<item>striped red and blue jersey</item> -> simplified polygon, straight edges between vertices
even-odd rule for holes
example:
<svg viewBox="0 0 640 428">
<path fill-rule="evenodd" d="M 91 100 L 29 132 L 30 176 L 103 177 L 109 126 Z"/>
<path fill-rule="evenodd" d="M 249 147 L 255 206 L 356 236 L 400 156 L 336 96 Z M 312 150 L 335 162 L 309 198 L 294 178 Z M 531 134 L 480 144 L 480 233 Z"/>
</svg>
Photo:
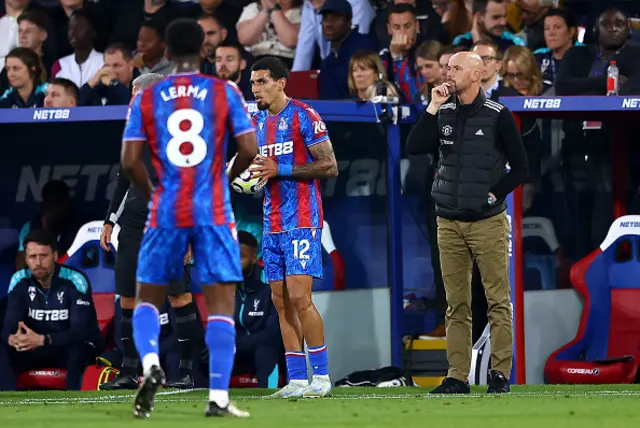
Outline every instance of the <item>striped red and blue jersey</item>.
<svg viewBox="0 0 640 428">
<path fill-rule="evenodd" d="M 122 141 L 146 141 L 149 145 L 153 165 L 158 177 L 158 184 L 153 193 L 149 206 L 148 228 L 185 228 L 198 226 L 222 225 L 235 223 L 230 201 L 228 181 L 225 171 L 228 138 L 255 131 L 244 100 L 236 87 L 220 79 L 193 73 L 172 75 L 145 90 L 134 98 L 130 106 Z"/>
<path fill-rule="evenodd" d="M 273 158 L 280 165 L 300 166 L 315 161 L 308 147 L 330 140 L 327 130 L 322 119 L 316 111 L 306 104 L 291 98 L 285 108 L 277 115 L 270 115 L 267 110 L 260 111 L 253 117 L 256 128 L 260 156 Z M 300 180 L 278 177 L 269 181 L 265 187 L 264 210 L 264 233 L 278 233 L 300 228 L 323 228 L 323 216 L 319 180 Z"/>
</svg>

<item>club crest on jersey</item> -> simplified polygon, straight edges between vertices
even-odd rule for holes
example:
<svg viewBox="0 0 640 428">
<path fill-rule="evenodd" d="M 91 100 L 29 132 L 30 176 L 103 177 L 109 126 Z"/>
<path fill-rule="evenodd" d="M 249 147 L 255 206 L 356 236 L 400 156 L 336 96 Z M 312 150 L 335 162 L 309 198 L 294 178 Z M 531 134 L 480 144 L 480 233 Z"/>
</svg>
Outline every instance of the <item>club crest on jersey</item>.
<svg viewBox="0 0 640 428">
<path fill-rule="evenodd" d="M 28 290 L 28 294 L 31 301 L 33 302 L 36 296 L 36 290 L 35 286 L 29 286 Z"/>
<path fill-rule="evenodd" d="M 254 311 L 257 311 L 258 309 L 258 308 L 260 301 L 259 299 L 254 299 L 253 305 L 254 307 Z"/>
<path fill-rule="evenodd" d="M 60 304 L 63 304 L 64 302 L 64 292 L 65 291 L 61 290 L 57 292 L 57 298 Z"/>
<path fill-rule="evenodd" d="M 444 136 L 449 136 L 452 134 L 453 130 L 451 126 L 449 125 L 445 125 L 442 129 L 441 131 Z"/>
<path fill-rule="evenodd" d="M 286 130 L 288 129 L 288 125 L 285 118 L 283 116 L 283 119 L 282 117 L 278 126 L 278 129 L 281 130 Z"/>
</svg>

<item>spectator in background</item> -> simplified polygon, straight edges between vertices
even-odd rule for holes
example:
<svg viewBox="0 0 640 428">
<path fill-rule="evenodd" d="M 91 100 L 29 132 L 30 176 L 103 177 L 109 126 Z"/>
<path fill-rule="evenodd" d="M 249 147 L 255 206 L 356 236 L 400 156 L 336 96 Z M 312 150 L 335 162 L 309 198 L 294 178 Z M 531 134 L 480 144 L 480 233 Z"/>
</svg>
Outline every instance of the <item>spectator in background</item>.
<svg viewBox="0 0 640 428">
<path fill-rule="evenodd" d="M 513 88 L 522 96 L 539 96 L 547 89 L 544 84 L 541 72 L 531 51 L 527 47 L 512 46 L 504 53 L 502 68 L 502 74 L 505 86 Z M 522 193 L 523 205 L 523 212 L 529 210 L 533 204 L 535 185 L 540 178 L 541 170 L 541 156 L 542 136 L 537 121 L 521 121 L 521 133 L 529 164 L 529 174 L 528 179 L 523 185 Z"/>
<path fill-rule="evenodd" d="M 79 93 L 78 87 L 70 80 L 63 78 L 54 78 L 48 83 L 43 107 L 52 108 L 74 107 L 78 105 Z"/>
<path fill-rule="evenodd" d="M 397 96 L 398 92 L 391 82 L 388 81 L 385 70 L 379 57 L 374 51 L 363 50 L 357 52 L 351 57 L 349 65 L 348 87 L 351 96 L 361 101 L 368 101 L 376 95 L 377 88 L 381 85 L 387 86 L 387 96 Z"/>
<path fill-rule="evenodd" d="M 500 73 L 502 66 L 502 58 L 500 50 L 496 44 L 489 40 L 482 40 L 475 43 L 471 51 L 477 54 L 482 60 L 484 65 L 481 77 L 481 87 L 484 92 L 486 97 L 497 102 L 499 99 L 501 88 L 505 86 Z M 511 96 L 516 95 L 515 90 L 511 89 Z"/>
<path fill-rule="evenodd" d="M 51 75 L 56 77 L 65 78 L 70 80 L 80 87 L 90 80 L 95 74 L 104 64 L 103 59 L 103 55 L 94 49 L 94 43 L 96 36 L 95 27 L 89 14 L 84 9 L 80 9 L 73 12 L 69 20 L 68 37 L 70 43 L 74 50 L 74 53 L 61 58 L 55 63 L 52 69 Z"/>
<path fill-rule="evenodd" d="M 5 12 L 4 16 L 0 17 L 0 70 L 5 66 L 5 58 L 13 49 L 19 45 L 19 31 L 17 18 L 23 13 L 29 9 L 31 5 L 31 0 L 4 0 Z"/>
<path fill-rule="evenodd" d="M 441 69 L 441 80 L 444 82 L 446 79 L 446 75 L 448 71 L 447 68 L 449 59 L 456 53 L 460 51 L 462 48 L 449 45 L 444 47 L 443 47 L 438 56 L 438 61 L 440 65 Z"/>
<path fill-rule="evenodd" d="M 25 223 L 20 230 L 19 241 L 19 247 L 15 265 L 17 270 L 25 268 L 24 240 L 29 233 L 36 230 L 44 229 L 50 232 L 52 235 L 57 237 L 57 247 L 64 255 L 75 239 L 77 230 L 74 226 L 70 194 L 70 190 L 64 181 L 58 180 L 51 180 L 45 184 L 41 191 L 42 207 L 42 212 L 31 220 Z"/>
<path fill-rule="evenodd" d="M 557 74 L 565 54 L 577 41 L 577 22 L 574 16 L 569 11 L 562 9 L 551 9 L 544 19 L 544 37 L 546 47 L 538 49 L 533 52 L 537 63 L 541 70 L 543 77 L 545 83 L 554 87 Z"/>
<path fill-rule="evenodd" d="M 439 85 L 443 81 L 442 77 L 442 73 L 439 61 L 439 54 L 442 49 L 442 45 L 437 41 L 434 40 L 430 41 L 426 41 L 419 45 L 416 51 L 416 64 L 418 72 L 421 74 L 424 83 L 421 89 L 415 93 L 412 99 L 413 103 L 418 104 L 428 105 L 432 88 Z"/>
<path fill-rule="evenodd" d="M 264 56 L 273 56 L 279 58 L 290 68 L 293 64 L 293 60 L 297 43 L 301 19 L 301 10 L 302 0 L 260 0 L 260 3 L 256 2 L 250 4 L 244 8 L 237 25 L 238 41 L 257 59 Z"/>
<path fill-rule="evenodd" d="M 194 4 L 187 4 L 176 1 L 162 0 L 120 0 L 117 8 L 116 19 L 112 34 L 111 33 L 110 43 L 121 42 L 131 51 L 135 50 L 139 36 L 140 27 L 144 22 L 154 21 L 159 23 L 162 28 L 166 27 L 168 23 L 177 18 L 191 16 L 188 14 L 194 10 L 189 7 Z M 195 19 L 198 15 L 193 16 Z"/>
<path fill-rule="evenodd" d="M 523 27 L 518 35 L 525 41 L 527 47 L 532 51 L 545 47 L 545 42 L 544 32 L 545 24 L 545 16 L 549 11 L 553 4 L 553 0 L 520 0 L 519 3 Z"/>
<path fill-rule="evenodd" d="M 133 60 L 134 65 L 140 74 L 153 73 L 161 74 L 166 76 L 172 73 L 173 67 L 171 63 L 165 56 L 165 51 L 164 28 L 161 21 L 146 21 L 140 26 L 137 44 L 137 54 Z"/>
<path fill-rule="evenodd" d="M 83 273 L 66 266 L 55 264 L 58 257 L 56 240 L 47 230 L 37 230 L 30 233 L 25 239 L 27 267 L 14 274 L 9 285 L 8 301 L 0 343 L 0 390 L 16 390 L 16 376 L 25 371 L 44 368 L 58 367 L 67 369 L 66 384 L 67 390 L 80 390 L 84 369 L 102 349 L 103 341 L 99 328 L 90 285 Z"/>
<path fill-rule="evenodd" d="M 131 96 L 131 83 L 134 77 L 134 67 L 131 55 L 122 43 L 108 46 L 104 54 L 104 65 L 80 90 L 80 105 L 85 106 L 116 105 L 125 105 L 129 103 Z"/>
<path fill-rule="evenodd" d="M 558 72 L 556 87 L 558 95 L 606 95 L 606 71 L 611 61 L 615 60 L 619 69 L 620 75 L 619 81 L 623 92 L 629 79 L 640 75 L 640 47 L 634 46 L 627 43 L 630 38 L 630 22 L 627 16 L 621 11 L 617 9 L 608 9 L 599 16 L 596 26 L 597 45 L 575 46 L 568 50 Z"/>
<path fill-rule="evenodd" d="M 458 36 L 454 39 L 453 44 L 462 46 L 468 49 L 476 42 L 487 37 L 494 42 L 503 51 L 514 45 L 525 46 L 525 42 L 506 30 L 506 16 L 507 2 L 504 0 L 474 0 L 472 12 L 473 16 L 473 22 L 471 31 Z"/>
<path fill-rule="evenodd" d="M 219 23 L 221 27 L 225 29 L 227 34 L 223 39 L 229 38 L 233 42 L 237 42 L 236 24 L 238 22 L 242 12 L 242 6 L 228 1 L 220 0 L 199 0 L 199 4 L 195 5 L 195 11 L 190 12 L 189 16 L 196 16 L 196 17 L 204 15 L 214 16 Z M 250 1 L 243 1 L 242 3 L 246 4 Z"/>
<path fill-rule="evenodd" d="M 257 266 L 257 255 L 258 243 L 255 237 L 248 232 L 240 230 L 237 235 L 240 245 L 241 259 L 244 281 L 237 286 L 235 297 L 235 322 L 238 327 L 236 335 L 236 349 L 233 374 L 240 375 L 248 372 L 256 374 L 259 388 L 276 388 L 278 384 L 278 363 L 284 360 L 284 347 L 280 332 L 278 314 L 272 301 L 270 286 L 260 280 L 263 269 Z"/>
<path fill-rule="evenodd" d="M 246 100 L 253 100 L 254 97 L 251 88 L 250 81 L 250 73 L 246 73 L 247 67 L 247 62 L 242 55 L 246 52 L 242 46 L 236 43 L 224 41 L 215 48 L 215 59 L 216 75 L 222 79 L 234 82 L 239 88 Z"/>
<path fill-rule="evenodd" d="M 566 172 L 567 188 L 575 190 L 567 195 L 573 237 L 568 251 L 574 259 L 579 259 L 587 255 L 603 241 L 611 223 L 611 215 L 613 208 L 608 197 L 602 196 L 610 191 L 606 186 L 611 183 L 610 158 L 610 133 L 599 123 L 587 123 L 565 120 L 563 126 L 565 135 L 562 144 L 562 165 Z M 610 8 L 600 14 L 596 22 L 595 34 L 597 43 L 584 46 L 573 46 L 566 52 L 556 78 L 555 90 L 557 95 L 605 95 L 607 90 L 607 68 L 612 60 L 616 61 L 619 72 L 620 94 L 640 94 L 638 83 L 640 76 L 640 47 L 629 44 L 630 34 L 630 23 L 628 18 L 620 9 Z"/>
<path fill-rule="evenodd" d="M 322 18 L 322 27 L 324 38 L 331 42 L 331 54 L 322 60 L 319 78 L 319 95 L 321 99 L 345 99 L 349 98 L 348 78 L 349 74 L 349 61 L 356 52 L 362 50 L 375 50 L 376 46 L 375 40 L 370 36 L 361 34 L 352 28 L 352 11 L 351 6 L 347 0 L 326 0 L 320 11 Z"/>
<path fill-rule="evenodd" d="M 6 58 L 7 77 L 9 82 L 10 88 L 5 91 L 0 98 L 0 108 L 30 108 L 43 106 L 46 88 L 46 74 L 43 68 L 41 60 L 37 53 L 30 49 L 26 48 L 15 48 L 10 52 Z"/>
<path fill-rule="evenodd" d="M 37 9 L 32 9 L 24 13 L 18 17 L 19 47 L 28 48 L 36 52 L 42 60 L 45 72 L 48 80 L 48 74 L 54 61 L 50 54 L 44 53 L 43 46 L 48 37 L 47 29 L 50 25 L 49 19 L 44 11 Z M 0 94 L 5 92 L 9 87 L 6 68 L 0 72 Z"/>
<path fill-rule="evenodd" d="M 227 38 L 228 31 L 214 15 L 204 14 L 198 18 L 198 23 L 201 27 L 205 36 L 201 53 L 201 73 L 209 75 L 216 75 L 215 65 L 216 63 L 215 53 L 216 47 Z"/>
<path fill-rule="evenodd" d="M 442 17 L 442 21 L 450 41 L 453 40 L 459 35 L 471 31 L 473 24 L 473 19 L 470 10 L 465 6 L 465 2 L 462 0 L 448 0 L 449 5 L 447 10 Z"/>
<path fill-rule="evenodd" d="M 406 4 L 411 6 L 415 9 L 418 28 L 418 43 L 427 40 L 433 40 L 441 42 L 447 41 L 447 35 L 442 24 L 440 16 L 431 8 L 427 7 L 422 11 L 423 13 L 418 12 L 418 8 L 424 4 L 424 1 L 418 4 L 417 0 L 393 0 L 392 5 Z M 390 35 L 388 31 L 388 12 L 389 8 L 388 6 L 378 11 L 372 25 L 376 36 L 381 46 L 388 46 L 390 43 Z"/>
<path fill-rule="evenodd" d="M 388 9 L 388 30 L 391 40 L 389 47 L 382 50 L 380 54 L 389 79 L 395 83 L 406 100 L 412 100 L 422 86 L 423 82 L 422 76 L 417 71 L 415 49 L 417 45 L 418 25 L 414 8 L 407 4 L 391 5 Z"/>
<path fill-rule="evenodd" d="M 74 47 L 69 43 L 68 33 L 70 18 L 74 11 L 82 9 L 92 16 L 92 21 L 96 31 L 95 46 L 96 50 L 102 52 L 105 48 L 108 41 L 108 37 L 113 27 L 114 16 L 110 13 L 108 1 L 76 0 L 58 0 L 58 6 L 46 10 L 52 21 L 51 32 L 51 40 L 54 44 L 53 49 L 56 56 L 61 57 L 74 53 Z"/>
<path fill-rule="evenodd" d="M 321 23 L 322 19 L 322 15 L 318 12 L 324 4 L 326 0 L 304 0 L 302 11 L 302 21 L 300 27 L 292 72 L 311 70 L 316 49 L 319 49 L 320 60 L 324 60 L 331 52 L 331 42 L 324 37 L 324 31 Z M 370 25 L 375 15 L 375 11 L 368 0 L 349 0 L 352 11 L 351 26 L 359 33 L 364 35 L 369 34 Z"/>
</svg>

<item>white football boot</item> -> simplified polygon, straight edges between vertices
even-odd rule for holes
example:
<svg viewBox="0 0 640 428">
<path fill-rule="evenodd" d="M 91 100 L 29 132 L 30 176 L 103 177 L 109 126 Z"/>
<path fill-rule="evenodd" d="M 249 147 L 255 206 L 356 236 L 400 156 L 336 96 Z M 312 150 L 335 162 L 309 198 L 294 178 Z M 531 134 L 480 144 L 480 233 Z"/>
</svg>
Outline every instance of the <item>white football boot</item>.
<svg viewBox="0 0 640 428">
<path fill-rule="evenodd" d="M 288 384 L 273 394 L 265 397 L 266 398 L 275 399 L 282 398 L 286 399 L 293 398 L 301 398 L 306 389 L 310 386 L 308 381 L 293 380 Z"/>
<path fill-rule="evenodd" d="M 329 375 L 314 375 L 311 383 L 304 391 L 302 396 L 305 398 L 317 398 L 328 397 L 332 395 L 332 383 Z"/>
</svg>

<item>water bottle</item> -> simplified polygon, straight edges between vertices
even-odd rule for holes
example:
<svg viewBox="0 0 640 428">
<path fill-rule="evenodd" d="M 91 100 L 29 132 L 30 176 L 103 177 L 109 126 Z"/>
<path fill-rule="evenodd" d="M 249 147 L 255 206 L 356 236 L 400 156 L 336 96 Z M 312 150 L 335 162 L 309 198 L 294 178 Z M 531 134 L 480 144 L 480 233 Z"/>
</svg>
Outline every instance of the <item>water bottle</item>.
<svg viewBox="0 0 640 428">
<path fill-rule="evenodd" d="M 616 60 L 612 60 L 610 64 L 607 69 L 607 96 L 617 96 L 619 89 L 619 70 L 616 64 Z"/>
</svg>

